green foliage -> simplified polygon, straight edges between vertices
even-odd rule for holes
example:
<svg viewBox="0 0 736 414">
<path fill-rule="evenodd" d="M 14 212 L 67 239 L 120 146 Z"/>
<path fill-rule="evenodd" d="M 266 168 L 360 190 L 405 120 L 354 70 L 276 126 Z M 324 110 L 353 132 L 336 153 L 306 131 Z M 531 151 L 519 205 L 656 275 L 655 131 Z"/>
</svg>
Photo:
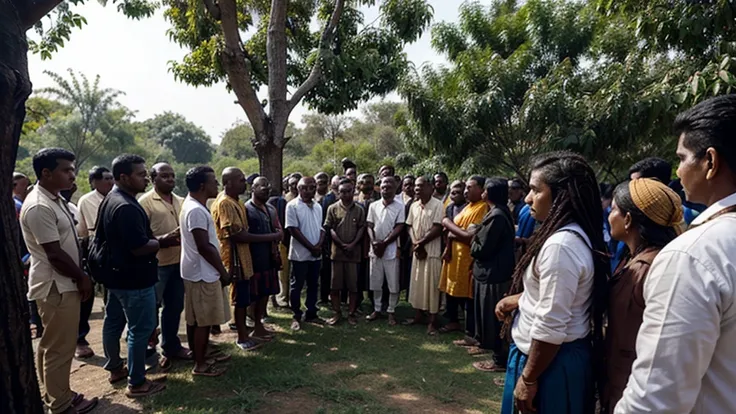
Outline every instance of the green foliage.
<svg viewBox="0 0 736 414">
<path fill-rule="evenodd" d="M 407 99 L 410 116 L 401 122 L 398 130 L 411 152 L 427 154 L 449 169 L 461 173 L 470 169 L 486 173 L 515 174 L 525 178 L 530 157 L 546 150 L 569 149 L 580 152 L 591 160 L 603 178 L 618 180 L 630 163 L 644 156 L 658 155 L 673 158 L 674 141 L 669 128 L 675 115 L 684 108 L 710 96 L 731 92 L 736 84 L 733 54 L 736 24 L 733 20 L 733 11 L 727 1 L 703 2 L 614 2 L 608 1 L 578 2 L 531 0 L 523 3 L 510 0 L 493 2 L 489 7 L 474 1 L 461 5 L 459 24 L 438 24 L 432 28 L 432 45 L 451 60 L 450 67 L 426 67 L 409 75 L 399 91 Z"/>
<path fill-rule="evenodd" d="M 218 152 L 225 157 L 232 157 L 239 159 L 252 158 L 257 156 L 250 141 L 254 138 L 254 133 L 252 128 L 248 123 L 240 122 L 235 124 L 223 134 L 218 148 Z"/>
<path fill-rule="evenodd" d="M 145 122 L 145 124 L 149 129 L 151 137 L 160 145 L 170 150 L 173 155 L 176 162 L 190 164 L 206 164 L 211 160 L 213 151 L 210 137 L 199 127 L 189 122 L 181 115 L 168 112 L 163 113 L 165 114 L 158 115 L 152 119 Z"/>
</svg>

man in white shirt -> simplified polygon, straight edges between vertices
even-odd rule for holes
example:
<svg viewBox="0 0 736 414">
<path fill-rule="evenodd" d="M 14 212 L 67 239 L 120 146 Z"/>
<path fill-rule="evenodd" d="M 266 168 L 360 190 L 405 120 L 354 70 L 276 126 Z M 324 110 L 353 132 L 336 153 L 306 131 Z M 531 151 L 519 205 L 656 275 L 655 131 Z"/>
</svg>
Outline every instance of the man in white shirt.
<svg viewBox="0 0 736 414">
<path fill-rule="evenodd" d="M 308 322 L 319 322 L 317 311 L 318 288 L 322 250 L 322 246 L 325 236 L 325 231 L 322 225 L 322 207 L 313 200 L 316 190 L 316 182 L 313 177 L 303 177 L 297 184 L 298 197 L 289 202 L 286 207 L 286 227 L 290 231 L 292 238 L 289 250 L 289 260 L 291 264 L 290 287 L 290 305 L 294 314 L 291 328 L 298 331 L 301 327 L 300 322 L 302 318 L 301 301 L 301 292 L 306 281 L 307 287 L 306 305 L 307 311 L 304 320 Z"/>
<path fill-rule="evenodd" d="M 405 206 L 394 199 L 398 184 L 395 178 L 391 176 L 385 176 L 381 182 L 381 192 L 382 200 L 370 204 L 367 219 L 368 232 L 371 241 L 370 258 L 370 288 L 374 296 L 374 312 L 367 316 L 367 321 L 375 321 L 381 313 L 381 305 L 383 293 L 382 287 L 385 279 L 390 294 L 387 311 L 389 319 L 389 325 L 397 325 L 394 312 L 399 299 L 400 288 L 399 273 L 399 254 L 397 240 L 403 229 L 405 220 Z"/>
<path fill-rule="evenodd" d="M 113 176 L 108 168 L 100 166 L 94 166 L 89 172 L 89 182 L 93 190 L 84 195 L 79 199 L 77 207 L 78 213 L 76 218 L 77 222 L 76 228 L 79 236 L 82 240 L 83 257 L 86 257 L 88 252 L 86 247 L 90 239 L 94 238 L 94 234 L 99 207 L 105 197 L 110 191 L 114 184 Z M 90 331 L 89 318 L 91 314 L 94 302 L 94 296 L 87 301 L 82 303 L 81 308 L 77 346 L 75 356 L 78 358 L 87 358 L 94 356 L 94 352 L 89 346 L 86 336 Z"/>
<path fill-rule="evenodd" d="M 181 221 L 181 276 L 184 282 L 185 292 L 185 315 L 188 341 L 193 351 L 195 364 L 192 374 L 196 376 L 205 376 L 212 377 L 221 375 L 225 370 L 208 363 L 206 358 L 209 336 L 211 327 L 225 322 L 221 280 L 229 280 L 228 274 L 222 262 L 219 249 L 219 242 L 212 217 L 206 205 L 208 199 L 216 197 L 218 193 L 218 183 L 213 169 L 206 166 L 198 166 L 189 170 L 186 175 L 186 183 L 189 193 L 182 206 Z"/>
<path fill-rule="evenodd" d="M 676 117 L 674 128 L 679 137 L 677 152 L 680 163 L 677 171 L 688 201 L 708 205 L 707 209 L 692 222 L 691 229 L 666 246 L 653 262 L 644 286 L 645 309 L 636 344 L 637 357 L 627 387 L 615 410 L 616 414 L 655 413 L 736 413 L 736 394 L 733 390 L 736 379 L 736 334 L 736 272 L 732 253 L 736 250 L 736 162 L 736 95 L 724 95 L 705 101 Z"/>
</svg>

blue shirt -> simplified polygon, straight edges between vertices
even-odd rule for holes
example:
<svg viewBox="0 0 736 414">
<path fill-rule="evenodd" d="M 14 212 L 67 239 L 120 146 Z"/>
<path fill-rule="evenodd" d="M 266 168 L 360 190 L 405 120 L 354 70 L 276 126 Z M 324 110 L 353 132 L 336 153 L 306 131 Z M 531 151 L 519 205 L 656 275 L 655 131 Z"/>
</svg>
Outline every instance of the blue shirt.
<svg viewBox="0 0 736 414">
<path fill-rule="evenodd" d="M 523 206 L 523 207 L 519 213 L 518 226 L 516 236 L 522 238 L 529 238 L 532 234 L 535 228 L 536 222 L 530 213 L 530 206 L 527 204 Z"/>
</svg>

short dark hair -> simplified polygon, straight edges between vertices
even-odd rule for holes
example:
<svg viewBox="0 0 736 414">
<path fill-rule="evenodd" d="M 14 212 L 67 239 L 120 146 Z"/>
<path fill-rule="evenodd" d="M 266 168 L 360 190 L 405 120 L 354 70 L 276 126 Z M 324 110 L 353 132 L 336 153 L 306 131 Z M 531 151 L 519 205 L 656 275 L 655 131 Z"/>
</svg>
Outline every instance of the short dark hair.
<svg viewBox="0 0 736 414">
<path fill-rule="evenodd" d="M 341 178 L 339 185 L 344 185 L 348 184 L 353 185 L 353 181 L 351 179 L 347 178 Z"/>
<path fill-rule="evenodd" d="M 600 195 L 601 193 L 601 198 L 606 199 L 612 199 L 613 197 L 614 187 L 612 184 L 606 183 L 600 183 L 599 185 Z"/>
<path fill-rule="evenodd" d="M 650 157 L 639 161 L 630 167 L 629 172 L 629 176 L 634 173 L 639 173 L 641 177 L 639 178 L 649 178 L 656 179 L 665 184 L 667 184 L 671 181 L 672 171 L 672 165 L 664 159 L 656 157 Z"/>
<path fill-rule="evenodd" d="M 388 170 L 392 173 L 389 175 L 395 175 L 395 167 L 387 164 L 382 166 L 379 169 L 379 174 L 380 176 L 380 172 L 384 170 Z"/>
<path fill-rule="evenodd" d="M 191 192 L 196 192 L 200 190 L 201 186 L 205 184 L 207 180 L 207 174 L 215 172 L 211 167 L 205 165 L 194 167 L 188 170 L 185 177 L 185 181 L 187 189 Z"/>
<path fill-rule="evenodd" d="M 517 177 L 510 179 L 510 188 L 516 188 L 524 190 L 525 188 L 524 182 L 519 178 Z"/>
<path fill-rule="evenodd" d="M 443 178 L 448 185 L 449 183 L 449 178 L 445 172 L 439 171 L 434 174 L 433 179 L 435 176 L 439 176 Z"/>
<path fill-rule="evenodd" d="M 487 193 L 487 200 L 496 205 L 505 205 L 508 200 L 508 192 L 509 188 L 507 179 L 500 177 L 493 177 L 485 180 L 485 189 Z"/>
<path fill-rule="evenodd" d="M 426 181 L 427 183 L 433 187 L 434 187 L 435 181 L 434 175 L 426 174 L 425 174 L 417 177 L 415 181 L 421 178 L 422 179 Z"/>
<path fill-rule="evenodd" d="M 357 170 L 357 166 L 351 159 L 347 158 L 343 158 L 341 161 L 342 166 L 344 171 L 345 171 L 350 168 L 356 168 Z"/>
<path fill-rule="evenodd" d="M 55 170 L 58 166 L 58 159 L 74 162 L 76 158 L 72 152 L 62 148 L 43 148 L 34 155 L 32 162 L 34 171 L 38 179 L 40 179 L 44 169 L 48 169 L 51 171 Z"/>
<path fill-rule="evenodd" d="M 94 180 L 99 180 L 103 179 L 104 173 L 108 172 L 109 174 L 110 170 L 109 169 L 103 166 L 93 166 L 89 171 L 88 180 L 91 184 Z"/>
<path fill-rule="evenodd" d="M 479 187 L 483 188 L 485 187 L 486 179 L 485 177 L 474 175 L 469 178 L 468 181 L 475 181 Z M 508 182 L 507 184 L 507 189 L 508 187 Z"/>
<path fill-rule="evenodd" d="M 128 175 L 132 175 L 133 165 L 145 163 L 145 159 L 140 156 L 132 154 L 122 154 L 114 159 L 112 163 L 112 170 L 113 176 L 115 180 L 119 180 L 122 174 Z"/>
<path fill-rule="evenodd" d="M 736 144 L 734 135 L 736 130 L 736 93 L 714 97 L 704 101 L 677 116 L 674 123 L 675 133 L 679 136 L 684 134 L 683 141 L 684 146 L 695 153 L 696 157 L 703 158 L 708 148 L 713 147 L 725 160 L 730 170 L 736 174 Z"/>
<path fill-rule="evenodd" d="M 320 172 L 314 176 L 315 180 L 318 180 L 322 178 L 327 179 L 329 182 L 330 178 L 329 175 L 325 172 Z"/>
<path fill-rule="evenodd" d="M 412 181 L 416 180 L 416 177 L 412 174 L 407 174 L 403 177 L 402 181 L 407 179 L 411 179 Z"/>
</svg>

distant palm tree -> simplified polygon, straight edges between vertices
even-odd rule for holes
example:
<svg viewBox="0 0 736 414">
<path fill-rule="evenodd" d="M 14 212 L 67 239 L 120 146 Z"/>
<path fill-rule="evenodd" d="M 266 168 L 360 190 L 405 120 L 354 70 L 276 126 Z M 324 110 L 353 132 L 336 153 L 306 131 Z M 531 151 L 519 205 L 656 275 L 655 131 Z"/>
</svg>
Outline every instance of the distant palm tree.
<svg viewBox="0 0 736 414">
<path fill-rule="evenodd" d="M 94 83 L 90 84 L 87 77 L 82 73 L 76 74 L 72 69 L 68 69 L 70 79 L 68 80 L 56 73 L 49 71 L 43 71 L 55 82 L 56 86 L 39 89 L 38 93 L 51 95 L 71 109 L 71 114 L 64 119 L 49 124 L 47 132 L 53 135 L 77 156 L 76 165 L 78 172 L 86 161 L 115 139 L 115 131 L 121 122 L 127 120 L 132 113 L 121 105 L 116 99 L 125 93 L 115 89 L 99 87 L 100 75 L 95 76 Z M 125 114 L 120 117 L 120 110 Z M 114 112 L 118 116 L 110 116 Z"/>
</svg>

